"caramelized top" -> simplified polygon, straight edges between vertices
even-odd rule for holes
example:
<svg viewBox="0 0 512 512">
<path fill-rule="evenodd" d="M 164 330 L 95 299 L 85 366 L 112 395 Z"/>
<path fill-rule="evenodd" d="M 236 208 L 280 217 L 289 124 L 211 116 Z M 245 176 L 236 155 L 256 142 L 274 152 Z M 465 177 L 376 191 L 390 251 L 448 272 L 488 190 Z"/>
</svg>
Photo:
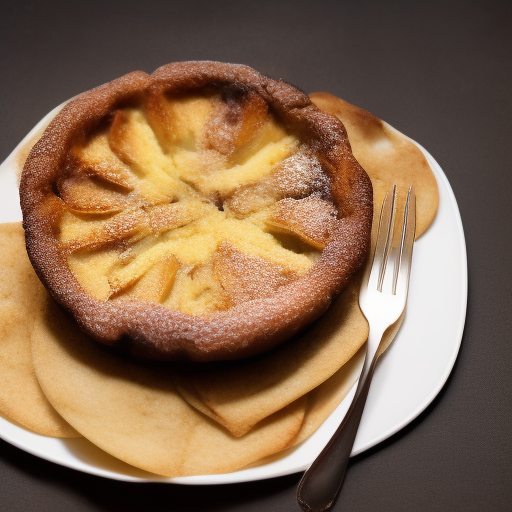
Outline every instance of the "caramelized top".
<svg viewBox="0 0 512 512">
<path fill-rule="evenodd" d="M 53 296 L 73 314 L 84 329 L 98 340 L 141 357 L 156 359 L 190 358 L 202 360 L 241 357 L 261 352 L 285 339 L 322 313 L 366 255 L 370 231 L 372 210 L 370 181 L 352 156 L 342 123 L 316 109 L 305 95 L 287 84 L 268 79 L 247 67 L 208 62 L 166 65 L 151 76 L 136 72 L 84 94 L 66 106 L 49 127 L 26 160 L 20 190 L 28 252 L 36 271 Z"/>
</svg>

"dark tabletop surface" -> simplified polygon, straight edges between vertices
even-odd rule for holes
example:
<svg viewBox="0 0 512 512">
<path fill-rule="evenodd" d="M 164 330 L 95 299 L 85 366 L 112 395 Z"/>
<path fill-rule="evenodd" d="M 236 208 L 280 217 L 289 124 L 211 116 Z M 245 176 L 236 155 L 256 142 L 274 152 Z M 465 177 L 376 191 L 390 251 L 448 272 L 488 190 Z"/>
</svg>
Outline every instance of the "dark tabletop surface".
<svg viewBox="0 0 512 512">
<path fill-rule="evenodd" d="M 512 511 L 512 385 L 511 294 L 512 30 L 512 3 L 508 1 L 384 1 L 236 2 L 163 1 L 81 2 L 18 2 L 0 2 L 0 162 L 6 157 L 35 123 L 54 107 L 74 95 L 136 69 L 150 72 L 165 63 L 184 60 L 215 60 L 245 63 L 265 74 L 291 82 L 307 92 L 328 91 L 372 112 L 419 142 L 434 155 L 450 181 L 461 212 L 468 252 L 469 292 L 466 324 L 461 349 L 451 376 L 437 398 L 415 421 L 391 438 L 351 461 L 341 496 L 332 510 L 369 511 Z M 299 511 L 294 497 L 300 474 L 259 482 L 213 487 L 121 483 L 79 473 L 34 457 L 0 440 L 0 511 L 116 511 L 120 510 L 179 511 Z"/>
</svg>

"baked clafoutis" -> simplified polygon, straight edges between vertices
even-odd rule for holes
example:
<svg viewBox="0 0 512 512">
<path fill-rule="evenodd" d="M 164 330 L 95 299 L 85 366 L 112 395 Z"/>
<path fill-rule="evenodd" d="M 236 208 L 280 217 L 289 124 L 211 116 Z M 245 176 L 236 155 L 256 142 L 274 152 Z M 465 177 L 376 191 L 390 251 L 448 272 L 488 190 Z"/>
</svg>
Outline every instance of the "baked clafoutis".
<svg viewBox="0 0 512 512">
<path fill-rule="evenodd" d="M 74 317 L 83 330 L 96 340 L 140 359 L 166 361 L 184 359 L 207 361 L 246 358 L 271 349 L 317 319 L 365 261 L 369 248 L 373 209 L 371 181 L 352 154 L 344 125 L 336 118 L 320 111 L 306 95 L 287 83 L 265 77 L 247 66 L 210 62 L 188 62 L 165 65 L 151 75 L 136 71 L 76 97 L 63 108 L 28 155 L 21 178 L 20 193 L 27 250 L 36 273 L 57 302 Z"/>
</svg>

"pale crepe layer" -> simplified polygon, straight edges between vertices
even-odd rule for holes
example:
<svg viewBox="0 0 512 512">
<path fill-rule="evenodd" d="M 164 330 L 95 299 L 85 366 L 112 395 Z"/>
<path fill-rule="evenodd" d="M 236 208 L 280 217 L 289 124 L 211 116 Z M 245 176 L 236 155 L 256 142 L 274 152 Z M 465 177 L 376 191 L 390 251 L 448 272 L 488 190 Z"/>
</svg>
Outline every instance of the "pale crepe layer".
<svg viewBox="0 0 512 512">
<path fill-rule="evenodd" d="M 317 323 L 283 347 L 254 362 L 243 362 L 235 368 L 177 376 L 177 385 L 180 392 L 192 405 L 220 423 L 235 435 L 242 435 L 265 417 L 307 393 L 330 377 L 350 359 L 367 339 L 368 330 L 367 323 L 358 306 L 360 280 L 356 278 Z M 436 180 L 421 151 L 405 136 L 371 114 L 327 93 L 314 93 L 310 97 L 320 108 L 340 118 L 346 126 L 353 152 L 371 178 L 374 192 L 374 223 L 372 231 L 372 247 L 377 233 L 380 208 L 385 195 L 393 184 L 397 185 L 397 212 L 402 212 L 409 187 L 413 186 L 417 199 L 417 237 L 424 232 L 435 216 L 438 204 L 438 192 Z"/>
<path fill-rule="evenodd" d="M 83 435 L 101 449 L 125 462 L 150 472 L 170 477 L 231 472 L 287 447 L 293 442 L 301 426 L 306 405 L 306 399 L 298 400 L 290 406 L 269 417 L 243 438 L 235 438 L 223 428 L 188 405 L 176 391 L 172 381 L 172 370 L 168 368 L 142 367 L 107 352 L 96 345 L 80 331 L 74 322 L 63 314 L 53 302 L 49 300 L 45 316 L 36 320 L 32 336 L 34 363 L 39 381 L 46 395 L 59 413 Z"/>
<path fill-rule="evenodd" d="M 307 403 L 306 412 L 299 432 L 293 442 L 292 447 L 258 461 L 255 465 L 260 465 L 269 463 L 287 456 L 296 446 L 310 437 L 327 419 L 347 396 L 352 387 L 357 381 L 361 372 L 366 352 L 364 344 L 352 358 L 328 379 L 307 394 Z M 405 316 L 405 312 L 397 322 L 388 328 L 385 332 L 379 352 L 379 357 L 387 350 L 399 330 Z"/>
<path fill-rule="evenodd" d="M 388 124 L 365 110 L 327 93 L 311 93 L 310 98 L 321 110 L 339 118 L 345 126 L 354 155 L 370 177 L 373 186 L 374 212 L 373 230 L 377 229 L 381 206 L 388 189 L 395 184 L 399 193 L 397 210 L 402 211 L 409 186 L 414 188 L 416 196 L 416 239 L 422 234 L 432 222 L 436 214 L 439 202 L 437 183 L 434 175 L 421 151 L 410 139 Z"/>
<path fill-rule="evenodd" d="M 32 362 L 30 335 L 35 319 L 39 314 L 39 306 L 46 292 L 33 270 L 26 254 L 23 229 L 20 222 L 10 224 L 0 224 L 0 260 L 2 264 L 0 268 L 0 412 L 24 427 L 39 434 L 54 437 L 79 437 L 78 433 L 60 417 L 45 397 L 37 381 Z"/>
<path fill-rule="evenodd" d="M 323 383 L 313 390 L 308 393 L 307 398 L 308 402 L 305 416 L 300 430 L 291 447 L 283 451 L 264 458 L 258 461 L 254 466 L 267 464 L 273 462 L 289 455 L 297 445 L 309 438 L 324 422 L 340 404 L 347 395 L 352 387 L 356 382 L 360 374 L 364 360 L 365 354 L 364 347 L 361 347 L 355 355 L 341 368 L 333 375 Z"/>
<path fill-rule="evenodd" d="M 293 443 L 294 446 L 305 440 L 318 429 L 343 400 L 359 377 L 363 364 L 366 351 L 364 345 L 358 351 L 350 360 L 333 375 L 319 386 L 308 393 L 308 403 L 305 416 L 300 430 Z M 387 350 L 399 330 L 405 316 L 405 312 L 397 322 L 388 328 L 383 337 L 381 345 L 379 349 L 379 357 Z"/>
</svg>

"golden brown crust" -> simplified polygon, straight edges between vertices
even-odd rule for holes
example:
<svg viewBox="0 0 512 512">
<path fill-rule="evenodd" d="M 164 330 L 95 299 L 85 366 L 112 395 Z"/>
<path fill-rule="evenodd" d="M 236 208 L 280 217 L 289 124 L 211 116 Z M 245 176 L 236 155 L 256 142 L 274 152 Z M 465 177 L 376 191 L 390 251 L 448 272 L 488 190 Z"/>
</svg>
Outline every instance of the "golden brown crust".
<svg viewBox="0 0 512 512">
<path fill-rule="evenodd" d="M 73 315 L 84 330 L 97 340 L 140 358 L 160 360 L 189 359 L 203 361 L 248 357 L 269 349 L 288 338 L 322 314 L 367 256 L 373 211 L 371 182 L 352 154 L 344 127 L 339 120 L 320 111 L 305 95 L 286 83 L 270 79 L 245 66 L 208 62 L 167 64 L 151 75 L 135 72 L 83 94 L 68 104 L 54 120 L 28 156 L 21 179 L 20 194 L 28 254 L 39 277 L 58 302 Z M 291 131 L 313 148 L 329 178 L 331 195 L 339 216 L 328 227 L 328 241 L 319 259 L 305 275 L 280 287 L 272 296 L 253 299 L 204 316 L 192 316 L 131 297 L 101 302 L 85 291 L 69 268 L 64 249 L 55 230 L 65 205 L 59 195 L 59 184 L 71 146 L 76 140 L 95 129 L 103 119 L 115 110 L 141 101 L 147 92 L 190 93 L 212 85 L 219 87 L 234 87 L 249 92 L 250 101 L 257 102 L 262 98 L 276 117 Z M 237 139 L 247 138 L 246 122 L 260 122 L 250 104 L 239 124 Z M 317 229 L 310 237 L 316 240 L 324 236 L 323 231 Z M 218 140 L 214 142 L 221 148 L 229 146 L 229 141 Z M 86 193 L 82 198 L 72 197 L 76 204 L 88 200 Z M 106 204 L 105 208 L 117 208 L 116 204 Z"/>
</svg>

